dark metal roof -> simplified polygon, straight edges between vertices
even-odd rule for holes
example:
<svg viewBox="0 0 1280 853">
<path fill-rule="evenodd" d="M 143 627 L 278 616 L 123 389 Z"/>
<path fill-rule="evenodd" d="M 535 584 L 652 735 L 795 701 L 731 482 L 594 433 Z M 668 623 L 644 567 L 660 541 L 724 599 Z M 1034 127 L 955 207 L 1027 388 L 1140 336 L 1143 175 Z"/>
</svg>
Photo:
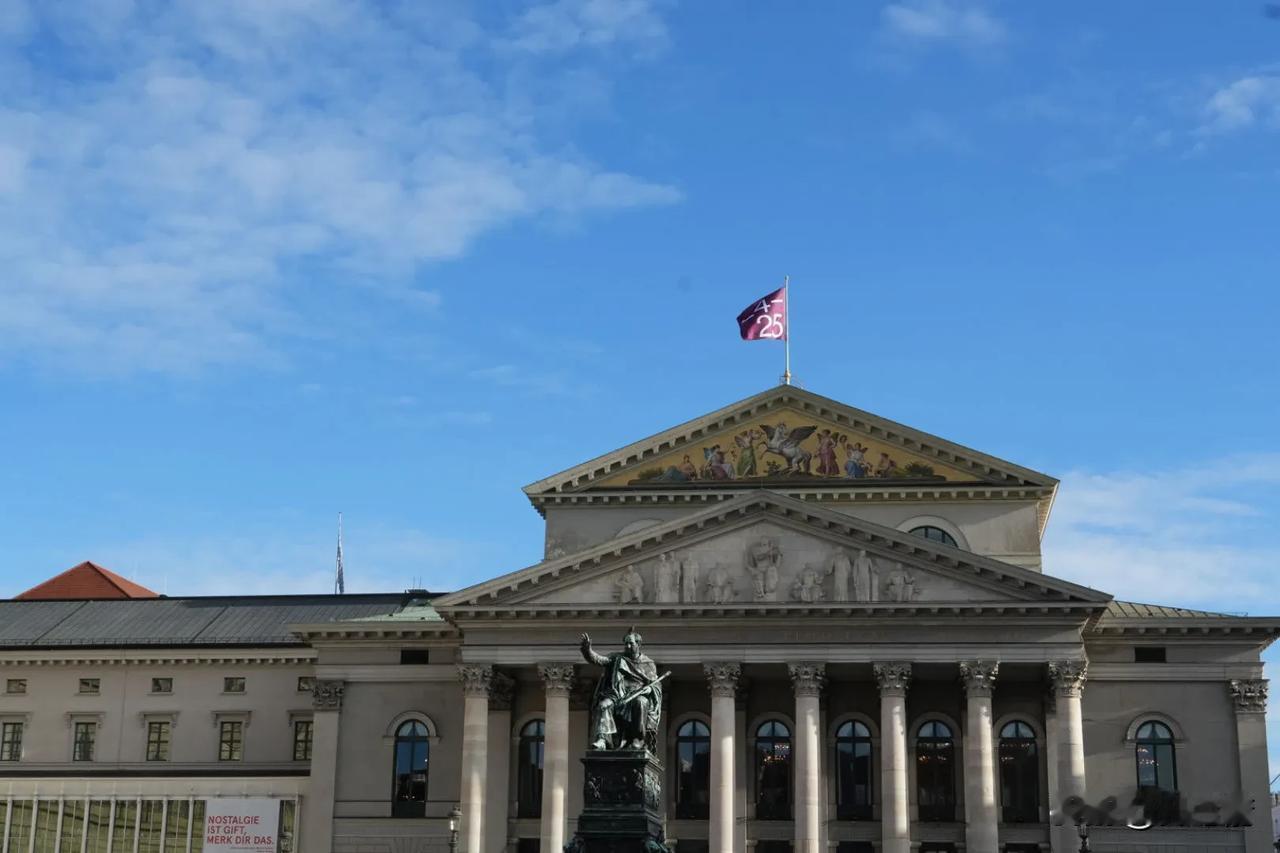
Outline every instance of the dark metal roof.
<svg viewBox="0 0 1280 853">
<path fill-rule="evenodd" d="M 125 600 L 59 601 L 0 601 L 0 648 L 138 646 L 303 645 L 289 630 L 289 624 L 312 624 L 393 614 L 412 602 L 421 603 L 422 594 L 376 594 L 167 598 Z"/>
</svg>

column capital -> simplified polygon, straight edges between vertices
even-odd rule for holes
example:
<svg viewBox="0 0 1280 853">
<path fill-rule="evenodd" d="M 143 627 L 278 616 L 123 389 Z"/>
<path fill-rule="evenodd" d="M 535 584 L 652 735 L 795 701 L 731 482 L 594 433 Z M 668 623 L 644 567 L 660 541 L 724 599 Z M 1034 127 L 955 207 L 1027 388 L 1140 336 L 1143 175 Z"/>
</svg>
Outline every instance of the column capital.
<svg viewBox="0 0 1280 853">
<path fill-rule="evenodd" d="M 825 664 L 818 662 L 802 662 L 798 663 L 788 664 L 788 671 L 792 681 L 794 691 L 797 696 L 820 696 L 825 680 Z"/>
<path fill-rule="evenodd" d="M 910 662 L 884 662 L 873 664 L 873 671 L 882 696 L 905 695 L 912 675 L 912 666 Z"/>
<path fill-rule="evenodd" d="M 479 696 L 488 698 L 494 674 L 493 666 L 489 664 L 459 664 L 458 669 L 459 680 L 462 680 L 464 696 Z"/>
<path fill-rule="evenodd" d="M 959 662 L 960 676 L 968 698 L 984 697 L 991 698 L 999 667 L 999 661 L 972 660 Z"/>
<path fill-rule="evenodd" d="M 1229 684 L 1229 689 L 1234 701 L 1234 706 L 1236 714 L 1255 713 L 1265 713 L 1268 695 L 1268 679 L 1232 679 Z"/>
<path fill-rule="evenodd" d="M 576 671 L 574 664 L 562 663 L 538 664 L 538 671 L 546 686 L 547 695 L 569 697 L 573 690 Z"/>
<path fill-rule="evenodd" d="M 712 696 L 731 697 L 735 695 L 741 675 L 741 664 L 736 662 L 713 662 L 704 664 L 703 668 Z"/>
<path fill-rule="evenodd" d="M 1080 697 L 1086 679 L 1088 664 L 1087 660 L 1065 660 L 1063 661 L 1051 661 L 1048 665 L 1049 676 L 1055 686 L 1058 697 Z"/>
<path fill-rule="evenodd" d="M 316 680 L 312 687 L 312 698 L 313 708 L 318 711 L 337 711 L 341 710 L 345 689 L 345 682 L 340 680 Z"/>
</svg>

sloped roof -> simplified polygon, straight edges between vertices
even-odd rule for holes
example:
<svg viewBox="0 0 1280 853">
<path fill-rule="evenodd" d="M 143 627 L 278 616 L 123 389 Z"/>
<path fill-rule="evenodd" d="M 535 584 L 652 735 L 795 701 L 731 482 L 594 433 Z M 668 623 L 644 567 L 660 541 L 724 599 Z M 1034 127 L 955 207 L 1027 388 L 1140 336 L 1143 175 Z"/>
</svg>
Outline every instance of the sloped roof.
<svg viewBox="0 0 1280 853">
<path fill-rule="evenodd" d="M 88 599 L 137 599 L 156 598 L 159 594 L 90 561 L 85 561 L 15 596 L 15 600 Z"/>
<path fill-rule="evenodd" d="M 126 647 L 297 646 L 305 644 L 289 627 L 298 623 L 317 624 L 395 614 L 408 608 L 421 612 L 422 597 L 396 593 L 376 594 L 159 598 L 127 600 L 33 601 L 0 601 L 0 648 Z"/>
<path fill-rule="evenodd" d="M 1238 618 L 1240 614 L 1224 613 L 1190 609 L 1161 605 L 1113 600 L 1108 606 L 1104 616 L 1116 619 L 1170 618 Z"/>
</svg>

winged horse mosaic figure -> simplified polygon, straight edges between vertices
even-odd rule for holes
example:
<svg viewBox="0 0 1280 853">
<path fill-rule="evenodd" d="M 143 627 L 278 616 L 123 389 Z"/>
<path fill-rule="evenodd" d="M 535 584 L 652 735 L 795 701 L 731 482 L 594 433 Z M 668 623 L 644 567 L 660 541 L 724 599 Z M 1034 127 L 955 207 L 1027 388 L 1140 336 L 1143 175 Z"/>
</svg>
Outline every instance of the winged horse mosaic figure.
<svg viewBox="0 0 1280 853">
<path fill-rule="evenodd" d="M 809 473 L 812 453 L 802 448 L 800 444 L 818 429 L 815 425 L 804 426 L 789 430 L 783 421 L 772 427 L 765 425 L 763 428 L 765 436 L 765 453 L 781 456 L 787 463 L 787 474 Z"/>
</svg>

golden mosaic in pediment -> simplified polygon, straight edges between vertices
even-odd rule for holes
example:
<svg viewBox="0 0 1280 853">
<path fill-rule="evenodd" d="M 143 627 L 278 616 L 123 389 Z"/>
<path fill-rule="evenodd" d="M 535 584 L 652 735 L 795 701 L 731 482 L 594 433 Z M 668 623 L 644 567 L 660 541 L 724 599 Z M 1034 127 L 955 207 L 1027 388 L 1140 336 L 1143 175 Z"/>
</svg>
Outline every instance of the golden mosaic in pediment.
<svg viewBox="0 0 1280 853">
<path fill-rule="evenodd" d="M 825 480 L 859 482 L 879 480 L 902 481 L 972 481 L 973 475 L 848 428 L 795 410 L 782 409 L 687 443 L 684 447 L 623 471 L 595 485 L 606 488 L 633 485 L 688 484 L 726 485 L 733 481 Z"/>
</svg>

